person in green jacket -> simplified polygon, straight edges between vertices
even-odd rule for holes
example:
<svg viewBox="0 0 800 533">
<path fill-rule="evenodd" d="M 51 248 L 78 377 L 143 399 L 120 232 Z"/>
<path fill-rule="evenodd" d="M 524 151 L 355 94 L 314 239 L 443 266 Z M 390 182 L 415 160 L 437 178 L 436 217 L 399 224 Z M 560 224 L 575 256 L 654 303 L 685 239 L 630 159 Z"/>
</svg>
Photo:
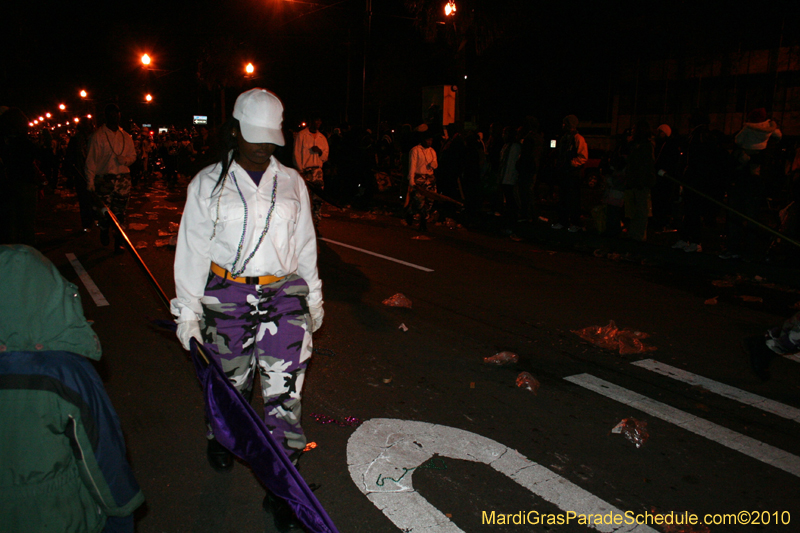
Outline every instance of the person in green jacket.
<svg viewBox="0 0 800 533">
<path fill-rule="evenodd" d="M 132 533 L 134 529 L 133 511 L 143 503 L 144 498 L 125 456 L 125 446 L 119 420 L 97 373 L 89 360 L 100 360 L 101 344 L 84 316 L 77 287 L 63 278 L 54 265 L 34 248 L 22 245 L 0 246 L 0 429 L 0 529 L 5 533 L 30 532 L 79 533 Z"/>
</svg>

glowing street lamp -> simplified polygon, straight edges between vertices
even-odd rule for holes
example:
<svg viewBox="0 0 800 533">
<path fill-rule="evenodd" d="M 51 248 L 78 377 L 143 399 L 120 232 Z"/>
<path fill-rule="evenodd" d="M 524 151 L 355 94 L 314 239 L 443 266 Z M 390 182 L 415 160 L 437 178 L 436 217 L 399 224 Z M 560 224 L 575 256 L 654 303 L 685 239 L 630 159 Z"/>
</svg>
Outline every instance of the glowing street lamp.
<svg viewBox="0 0 800 533">
<path fill-rule="evenodd" d="M 141 61 L 143 65 L 148 66 L 150 65 L 151 61 L 151 59 L 149 55 L 145 53 L 141 57 Z"/>
<path fill-rule="evenodd" d="M 44 117 L 40 116 L 39 115 L 38 119 L 41 123 L 42 122 L 44 121 Z"/>
<path fill-rule="evenodd" d="M 446 16 L 450 16 L 454 14 L 456 11 L 456 5 L 454 0 L 450 0 L 445 6 L 444 11 Z"/>
<path fill-rule="evenodd" d="M 62 111 L 65 111 L 66 109 L 65 103 L 64 105 L 63 103 L 59 105 L 59 109 Z"/>
<path fill-rule="evenodd" d="M 254 67 L 252 63 L 248 63 L 245 67 L 245 71 L 247 74 L 248 75 L 252 75 L 254 72 Z"/>
<path fill-rule="evenodd" d="M 81 90 L 79 93 L 80 97 L 82 98 L 86 98 L 87 96 L 87 92 L 85 90 Z"/>
<path fill-rule="evenodd" d="M 38 120 L 34 120 L 33 123 L 36 125 L 38 125 L 39 121 Z"/>
<path fill-rule="evenodd" d="M 80 120 L 79 117 L 74 117 L 73 121 L 77 124 Z"/>
<path fill-rule="evenodd" d="M 45 115 L 48 119 L 51 118 L 51 115 L 48 111 Z"/>
<path fill-rule="evenodd" d="M 34 123 L 33 122 L 29 122 L 29 127 L 33 127 L 34 125 Z"/>
<path fill-rule="evenodd" d="M 145 101 L 148 103 L 150 103 L 153 99 L 152 95 L 148 93 L 148 94 L 145 95 Z"/>
<path fill-rule="evenodd" d="M 92 115 L 91 114 L 87 114 L 87 119 L 91 119 L 92 117 Z"/>
</svg>

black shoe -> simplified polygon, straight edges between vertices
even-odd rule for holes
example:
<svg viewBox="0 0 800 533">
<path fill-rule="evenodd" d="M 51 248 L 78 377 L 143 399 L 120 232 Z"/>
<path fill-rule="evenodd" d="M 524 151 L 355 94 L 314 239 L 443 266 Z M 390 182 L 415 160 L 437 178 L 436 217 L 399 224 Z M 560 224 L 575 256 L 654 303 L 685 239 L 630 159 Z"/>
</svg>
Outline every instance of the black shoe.
<svg viewBox="0 0 800 533">
<path fill-rule="evenodd" d="M 268 492 L 262 504 L 263 508 L 273 516 L 275 527 L 280 533 L 285 533 L 294 530 L 302 530 L 302 526 L 289 505 L 286 501 Z"/>
<path fill-rule="evenodd" d="M 207 455 L 209 462 L 214 469 L 218 471 L 225 471 L 230 470 L 233 466 L 233 455 L 215 439 L 209 439 L 207 447 Z"/>
<path fill-rule="evenodd" d="M 769 365 L 774 358 L 778 355 L 766 346 L 766 340 L 764 336 L 758 336 L 750 337 L 743 340 L 742 344 L 749 356 L 752 370 L 759 379 L 766 381 L 770 379 L 770 374 L 768 370 Z"/>
<path fill-rule="evenodd" d="M 114 255 L 120 255 L 124 253 L 125 249 L 125 241 L 121 235 L 115 235 Z"/>
<path fill-rule="evenodd" d="M 110 241 L 109 230 L 109 228 L 101 228 L 100 231 L 100 237 L 101 245 L 105 247 L 109 245 Z"/>
</svg>

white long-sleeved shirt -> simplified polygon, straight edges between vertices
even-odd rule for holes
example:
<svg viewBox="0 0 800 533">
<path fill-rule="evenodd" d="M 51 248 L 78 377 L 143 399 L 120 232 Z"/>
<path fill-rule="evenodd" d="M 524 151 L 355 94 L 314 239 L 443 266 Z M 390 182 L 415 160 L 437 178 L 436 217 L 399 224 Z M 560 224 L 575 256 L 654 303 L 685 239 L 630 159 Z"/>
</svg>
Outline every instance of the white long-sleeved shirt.
<svg viewBox="0 0 800 533">
<path fill-rule="evenodd" d="M 178 234 L 174 270 L 177 297 L 171 301 L 171 310 L 180 322 L 199 319 L 203 313 L 201 303 L 212 261 L 227 270 L 238 269 L 254 249 L 263 230 L 271 203 L 273 177 L 277 179 L 276 202 L 268 231 L 260 247 L 241 276 L 251 277 L 269 275 L 281 277 L 296 272 L 309 286 L 308 305 L 313 319 L 322 319 L 322 283 L 318 276 L 316 236 L 311 213 L 309 196 L 304 181 L 295 170 L 284 166 L 273 157 L 258 187 L 243 168 L 233 161 L 223 187 L 214 189 L 221 170 L 219 163 L 202 169 L 189 184 L 186 202 Z M 245 222 L 245 211 L 247 216 L 243 248 L 237 264 L 233 265 Z M 247 205 L 246 212 L 236 186 L 237 182 Z M 214 237 L 214 222 L 219 217 Z"/>
<path fill-rule="evenodd" d="M 408 180 L 411 186 L 415 186 L 415 174 L 433 174 L 434 169 L 438 168 L 438 162 L 435 150 L 431 147 L 424 147 L 418 144 L 412 148 L 409 154 L 409 169 Z"/>
<path fill-rule="evenodd" d="M 299 132 L 295 140 L 294 149 L 294 158 L 295 164 L 299 172 L 310 167 L 321 167 L 328 160 L 329 152 L 329 146 L 326 138 L 321 132 L 312 133 L 307 127 Z M 322 151 L 321 155 L 315 153 L 310 150 L 314 147 L 318 147 Z"/>
<path fill-rule="evenodd" d="M 123 174 L 131 172 L 128 167 L 136 161 L 136 154 L 133 139 L 129 134 L 120 128 L 113 132 L 104 125 L 95 131 L 89 141 L 89 147 L 86 160 L 85 171 L 87 183 L 90 188 L 94 188 L 94 179 L 96 175 L 115 174 Z"/>
</svg>

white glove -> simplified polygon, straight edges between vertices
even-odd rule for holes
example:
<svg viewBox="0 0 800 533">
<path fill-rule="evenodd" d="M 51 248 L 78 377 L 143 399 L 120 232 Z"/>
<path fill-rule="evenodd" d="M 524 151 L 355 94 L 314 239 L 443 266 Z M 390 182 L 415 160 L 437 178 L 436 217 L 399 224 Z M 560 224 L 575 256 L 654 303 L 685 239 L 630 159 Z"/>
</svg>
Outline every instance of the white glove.
<svg viewBox="0 0 800 533">
<path fill-rule="evenodd" d="M 190 339 L 194 337 L 201 346 L 203 341 L 200 329 L 199 321 L 195 320 L 188 320 L 177 324 L 177 336 L 185 350 L 190 350 Z"/>
<path fill-rule="evenodd" d="M 317 306 L 310 306 L 309 309 L 312 325 L 312 333 L 317 331 L 321 326 L 323 321 L 324 313 L 321 303 Z"/>
</svg>

